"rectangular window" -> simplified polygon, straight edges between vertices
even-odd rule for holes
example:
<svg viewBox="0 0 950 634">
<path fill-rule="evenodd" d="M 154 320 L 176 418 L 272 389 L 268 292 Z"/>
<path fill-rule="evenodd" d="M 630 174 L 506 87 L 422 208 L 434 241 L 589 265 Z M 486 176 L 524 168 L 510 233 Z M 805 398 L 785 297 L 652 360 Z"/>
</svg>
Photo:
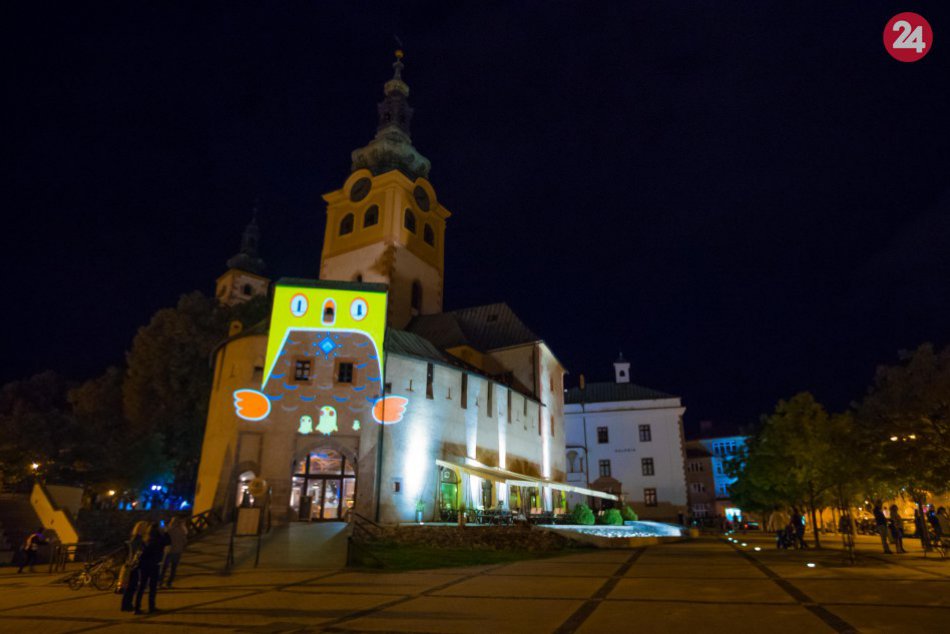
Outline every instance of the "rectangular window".
<svg viewBox="0 0 950 634">
<path fill-rule="evenodd" d="M 294 381 L 310 381 L 312 363 L 310 359 L 297 359 L 295 362 Z"/>
<path fill-rule="evenodd" d="M 647 476 L 654 476 L 654 462 L 653 458 L 642 458 L 641 461 L 642 475 Z"/>
<path fill-rule="evenodd" d="M 513 399 L 512 390 L 509 388 L 507 391 L 507 420 L 510 425 L 512 422 L 512 403 Z"/>
<path fill-rule="evenodd" d="M 494 408 L 493 391 L 494 393 L 493 385 L 494 385 L 491 381 L 487 381 L 487 409 L 486 414 L 491 417 L 494 417 Z"/>
<path fill-rule="evenodd" d="M 353 362 L 344 362 L 340 361 L 337 366 L 337 383 L 353 383 Z"/>
<path fill-rule="evenodd" d="M 432 363 L 427 363 L 426 388 L 426 398 L 430 400 L 434 398 L 433 393 L 433 381 L 434 369 Z"/>
<path fill-rule="evenodd" d="M 553 438 L 555 437 L 555 424 L 554 417 L 555 416 L 551 415 L 550 420 L 550 437 Z"/>
<path fill-rule="evenodd" d="M 603 459 L 599 461 L 599 475 L 602 477 L 611 477 L 611 464 L 609 459 Z"/>
<path fill-rule="evenodd" d="M 657 506 L 657 496 L 655 488 L 644 488 L 644 504 L 647 506 Z"/>
<path fill-rule="evenodd" d="M 652 439 L 651 433 L 651 429 L 649 424 L 640 424 L 639 427 L 639 440 L 642 442 L 650 442 Z"/>
<path fill-rule="evenodd" d="M 468 383 L 468 374 L 463 372 L 461 375 L 460 400 L 460 404 L 463 409 L 467 409 Z"/>
<path fill-rule="evenodd" d="M 605 427 L 597 427 L 597 442 L 600 444 L 607 444 L 609 441 L 609 435 L 608 428 L 604 426 Z"/>
<path fill-rule="evenodd" d="M 543 430 L 542 415 L 540 411 L 538 414 L 537 422 L 538 420 L 538 435 L 540 436 L 544 435 L 542 433 Z"/>
</svg>

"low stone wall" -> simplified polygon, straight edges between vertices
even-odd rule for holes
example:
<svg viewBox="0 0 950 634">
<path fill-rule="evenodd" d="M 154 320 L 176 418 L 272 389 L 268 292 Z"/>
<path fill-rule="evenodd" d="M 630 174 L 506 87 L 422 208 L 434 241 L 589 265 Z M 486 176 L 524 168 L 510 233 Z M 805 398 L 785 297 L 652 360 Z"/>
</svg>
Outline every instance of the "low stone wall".
<svg viewBox="0 0 950 634">
<path fill-rule="evenodd" d="M 540 552 L 562 550 L 566 548 L 587 548 L 591 546 L 550 531 L 526 526 L 473 526 L 461 528 L 454 526 L 405 525 L 393 527 L 387 526 L 374 529 L 372 540 L 400 544 L 425 545 L 437 549 L 510 550 Z M 353 538 L 357 541 L 366 541 L 370 539 L 364 535 L 361 539 L 361 531 L 354 531 Z"/>
</svg>

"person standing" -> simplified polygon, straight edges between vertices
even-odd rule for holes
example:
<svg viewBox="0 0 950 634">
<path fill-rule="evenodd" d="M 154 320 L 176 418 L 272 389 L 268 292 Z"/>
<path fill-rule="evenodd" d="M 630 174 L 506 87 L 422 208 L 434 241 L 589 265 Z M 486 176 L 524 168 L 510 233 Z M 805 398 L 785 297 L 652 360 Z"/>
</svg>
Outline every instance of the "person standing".
<svg viewBox="0 0 950 634">
<path fill-rule="evenodd" d="M 157 611 L 155 599 L 160 575 L 160 567 L 163 557 L 165 548 L 170 542 L 168 535 L 161 531 L 157 523 L 149 523 L 148 531 L 144 540 L 139 562 L 139 571 L 138 586 L 135 596 L 134 614 L 142 614 L 141 605 L 144 593 L 147 585 L 149 591 L 148 602 L 150 614 Z"/>
<path fill-rule="evenodd" d="M 902 543 L 903 532 L 902 519 L 897 508 L 896 504 L 890 506 L 889 511 L 890 511 L 889 526 L 892 538 L 895 544 L 897 554 L 907 553 Z"/>
<path fill-rule="evenodd" d="M 169 547 L 166 553 L 161 573 L 161 583 L 159 584 L 171 589 L 182 554 L 187 544 L 187 529 L 184 519 L 179 516 L 175 516 L 172 520 L 169 526 L 167 533 L 169 540 Z"/>
<path fill-rule="evenodd" d="M 883 550 L 884 554 L 893 554 L 888 545 L 887 536 L 888 532 L 887 519 L 883 512 L 882 503 L 878 501 L 873 510 L 876 530 L 880 537 L 882 542 Z"/>
<path fill-rule="evenodd" d="M 18 573 L 22 573 L 24 567 L 29 567 L 29 572 L 34 572 L 34 564 L 38 555 L 39 546 L 47 544 L 47 541 L 43 533 L 43 527 L 40 527 L 26 538 L 23 547 L 23 558 L 18 569 Z"/>
<path fill-rule="evenodd" d="M 133 604 L 134 594 L 138 586 L 140 574 L 140 559 L 144 546 L 144 541 L 149 529 L 149 521 L 139 521 L 133 527 L 128 544 L 128 556 L 119 580 L 122 585 L 122 594 L 121 611 L 133 611 Z"/>
<path fill-rule="evenodd" d="M 807 545 L 804 539 L 805 529 L 805 518 L 799 511 L 797 507 L 793 507 L 793 511 L 791 520 L 794 530 L 794 536 L 797 549 L 806 549 Z"/>
</svg>

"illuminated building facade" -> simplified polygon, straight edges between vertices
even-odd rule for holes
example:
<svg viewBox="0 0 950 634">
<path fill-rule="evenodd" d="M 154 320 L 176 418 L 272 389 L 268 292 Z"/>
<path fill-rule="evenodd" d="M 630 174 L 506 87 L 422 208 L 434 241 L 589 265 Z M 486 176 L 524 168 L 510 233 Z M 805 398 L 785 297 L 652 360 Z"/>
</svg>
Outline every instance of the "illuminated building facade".
<svg viewBox="0 0 950 634">
<path fill-rule="evenodd" d="M 714 492 L 715 500 L 714 515 L 731 519 L 739 519 L 742 513 L 740 509 L 733 506 L 730 500 L 728 487 L 737 479 L 727 474 L 726 463 L 741 456 L 749 436 L 736 435 L 730 436 L 703 438 L 690 442 L 691 446 L 700 447 L 709 453 L 714 482 Z"/>
<path fill-rule="evenodd" d="M 596 490 L 617 494 L 637 512 L 641 519 L 677 521 L 687 513 L 687 507 L 682 416 L 685 411 L 680 398 L 630 383 L 630 364 L 622 356 L 614 363 L 615 377 L 613 382 L 591 383 L 569 389 L 565 396 L 565 426 L 567 434 L 566 456 L 569 481 Z M 571 494 L 571 502 L 588 502 L 583 494 Z M 596 505 L 602 504 L 596 500 L 589 500 Z"/>
<path fill-rule="evenodd" d="M 215 508 L 225 512 L 248 499 L 246 490 L 252 478 L 265 478 L 271 490 L 270 509 L 276 522 L 337 519 L 351 511 L 382 522 L 454 520 L 457 510 L 502 507 L 522 513 L 563 510 L 566 497 L 562 366 L 547 345 L 503 303 L 443 312 L 444 240 L 448 213 L 428 179 L 429 162 L 413 147 L 408 133 L 411 115 L 401 59 L 396 58 L 394 77 L 385 84 L 376 138 L 352 154 L 352 170 L 341 189 L 324 195 L 328 212 L 318 281 L 282 280 L 275 287 L 272 320 L 232 336 L 215 351 L 213 387 L 196 492 L 195 513 Z M 364 298 L 370 315 L 387 317 L 375 330 L 356 325 L 356 298 Z"/>
</svg>

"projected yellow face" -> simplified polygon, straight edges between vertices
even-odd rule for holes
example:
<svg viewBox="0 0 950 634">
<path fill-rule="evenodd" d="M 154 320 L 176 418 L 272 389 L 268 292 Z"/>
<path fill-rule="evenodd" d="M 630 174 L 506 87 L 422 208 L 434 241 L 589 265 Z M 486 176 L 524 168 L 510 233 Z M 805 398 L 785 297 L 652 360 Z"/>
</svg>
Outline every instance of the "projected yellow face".
<svg viewBox="0 0 950 634">
<path fill-rule="evenodd" d="M 318 282 L 311 286 L 278 285 L 276 289 L 261 390 L 238 390 L 235 394 L 236 415 L 247 420 L 265 420 L 273 408 L 299 416 L 308 415 L 310 424 L 301 423 L 297 433 L 308 433 L 311 429 L 328 435 L 342 430 L 352 433 L 360 430 L 359 420 L 369 417 L 383 425 L 401 421 L 409 400 L 400 396 L 383 397 L 383 342 L 386 318 L 386 293 L 383 287 L 329 282 L 323 285 Z"/>
</svg>

